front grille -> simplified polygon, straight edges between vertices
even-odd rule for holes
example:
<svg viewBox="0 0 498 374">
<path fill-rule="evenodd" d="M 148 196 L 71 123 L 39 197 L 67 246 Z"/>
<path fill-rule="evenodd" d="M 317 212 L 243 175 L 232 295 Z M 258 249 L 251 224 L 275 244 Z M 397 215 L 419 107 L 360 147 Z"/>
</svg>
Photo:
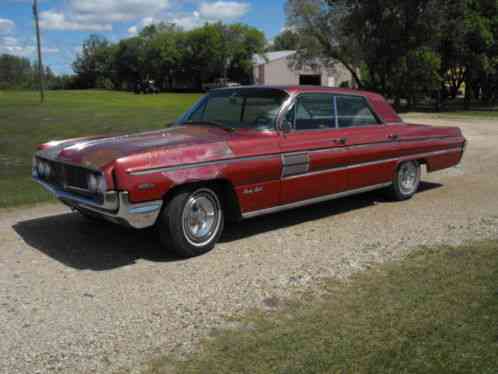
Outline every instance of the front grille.
<svg viewBox="0 0 498 374">
<path fill-rule="evenodd" d="M 65 181 L 67 186 L 88 190 L 88 176 L 89 172 L 88 171 L 78 167 L 67 165 L 64 166 L 65 176 Z"/>
<path fill-rule="evenodd" d="M 45 160 L 51 167 L 51 175 L 46 179 L 49 183 L 63 189 L 74 190 L 84 194 L 91 194 L 88 190 L 88 178 L 89 174 L 94 173 L 90 170 L 77 166 L 51 161 Z"/>
</svg>

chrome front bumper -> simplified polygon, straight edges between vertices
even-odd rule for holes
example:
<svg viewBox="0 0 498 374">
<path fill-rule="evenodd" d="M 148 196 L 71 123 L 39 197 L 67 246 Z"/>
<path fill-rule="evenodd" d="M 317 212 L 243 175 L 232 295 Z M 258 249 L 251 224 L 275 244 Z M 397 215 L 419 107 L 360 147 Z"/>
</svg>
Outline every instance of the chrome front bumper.
<svg viewBox="0 0 498 374">
<path fill-rule="evenodd" d="M 153 226 L 156 222 L 160 213 L 163 204 L 163 200 L 134 204 L 129 201 L 128 192 L 120 192 L 112 191 L 105 194 L 103 203 L 97 203 L 94 199 L 81 196 L 56 188 L 43 180 L 33 176 L 33 179 L 66 205 L 73 209 L 90 212 L 98 215 L 105 219 L 114 223 L 130 226 L 137 229 L 141 229 Z"/>
</svg>

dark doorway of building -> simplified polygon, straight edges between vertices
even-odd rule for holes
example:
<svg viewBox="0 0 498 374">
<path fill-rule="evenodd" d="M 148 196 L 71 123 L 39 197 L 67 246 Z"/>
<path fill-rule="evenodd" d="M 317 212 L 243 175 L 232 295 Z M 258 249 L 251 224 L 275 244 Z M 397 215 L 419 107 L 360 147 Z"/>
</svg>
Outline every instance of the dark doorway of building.
<svg viewBox="0 0 498 374">
<path fill-rule="evenodd" d="M 300 75 L 300 85 L 309 85 L 320 86 L 321 84 L 321 75 Z"/>
</svg>

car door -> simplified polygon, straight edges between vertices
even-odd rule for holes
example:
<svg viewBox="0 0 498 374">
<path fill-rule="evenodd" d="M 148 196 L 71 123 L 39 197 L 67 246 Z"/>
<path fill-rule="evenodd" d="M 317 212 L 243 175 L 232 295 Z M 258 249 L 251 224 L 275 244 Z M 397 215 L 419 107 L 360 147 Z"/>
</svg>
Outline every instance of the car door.
<svg viewBox="0 0 498 374">
<path fill-rule="evenodd" d="M 367 187 L 380 185 L 391 182 L 397 163 L 396 157 L 399 151 L 399 142 L 391 127 L 383 123 L 371 108 L 366 98 L 362 96 L 348 95 L 336 95 L 337 122 L 339 127 L 348 141 L 348 190 L 355 190 Z"/>
<path fill-rule="evenodd" d="M 334 96 L 329 93 L 304 93 L 297 96 L 285 116 L 285 127 L 289 130 L 282 133 L 280 139 L 280 147 L 282 155 L 281 198 L 281 204 L 287 204 L 342 192 L 347 189 L 347 171 L 341 168 L 347 161 L 347 154 L 346 150 L 347 142 L 345 138 L 344 130 L 337 129 L 334 100 Z"/>
</svg>

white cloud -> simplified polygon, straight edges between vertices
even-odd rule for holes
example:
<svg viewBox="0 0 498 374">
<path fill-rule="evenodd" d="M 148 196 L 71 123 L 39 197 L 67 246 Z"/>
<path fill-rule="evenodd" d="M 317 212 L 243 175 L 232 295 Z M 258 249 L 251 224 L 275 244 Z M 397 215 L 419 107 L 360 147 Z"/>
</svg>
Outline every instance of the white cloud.
<svg viewBox="0 0 498 374">
<path fill-rule="evenodd" d="M 96 22 L 80 21 L 73 19 L 67 19 L 64 13 L 51 10 L 40 13 L 40 27 L 45 29 L 56 30 L 86 31 L 91 31 L 95 32 L 102 31 L 112 31 L 112 24 L 98 23 Z"/>
<path fill-rule="evenodd" d="M 14 55 L 25 57 L 33 57 L 36 51 L 34 40 L 29 40 L 26 42 L 22 43 L 17 38 L 9 36 L 0 37 L 0 54 L 4 53 Z M 43 47 L 42 50 L 43 53 L 58 53 L 60 49 L 52 47 Z"/>
<path fill-rule="evenodd" d="M 15 27 L 15 23 L 9 19 L 0 18 L 0 34 L 3 34 L 11 32 Z"/>
<path fill-rule="evenodd" d="M 71 0 L 71 8 L 77 18 L 81 20 L 99 20 L 103 22 L 119 22 L 132 20 L 144 16 L 153 15 L 169 6 L 169 0 Z"/>
<path fill-rule="evenodd" d="M 118 22 L 124 22 L 143 17 L 150 17 L 169 7 L 169 0 L 68 0 L 66 9 L 62 10 L 51 9 L 40 14 L 40 24 L 44 29 L 65 30 L 90 31 L 112 31 L 113 23 Z M 130 31 L 135 31 L 132 27 Z"/>
<path fill-rule="evenodd" d="M 135 25 L 128 28 L 128 33 L 131 35 L 136 35 L 138 33 L 138 29 L 137 25 Z"/>
<path fill-rule="evenodd" d="M 143 28 L 151 24 L 156 24 L 160 22 L 172 23 L 186 30 L 190 30 L 201 26 L 204 24 L 219 21 L 230 21 L 244 16 L 250 9 L 250 4 L 244 2 L 230 1 L 218 1 L 212 2 L 202 1 L 198 9 L 190 13 L 182 12 L 169 12 L 160 17 L 150 17 L 142 19 L 142 21 L 130 27 L 127 32 L 131 35 L 135 35 Z"/>
<path fill-rule="evenodd" d="M 201 16 L 204 18 L 214 20 L 226 20 L 235 19 L 239 18 L 243 16 L 248 12 L 250 8 L 250 4 L 241 2 L 231 1 L 218 1 L 211 3 L 205 2 L 201 3 L 199 11 Z"/>
<path fill-rule="evenodd" d="M 191 13 L 169 13 L 160 18 L 149 17 L 143 18 L 138 24 L 131 26 L 128 30 L 129 35 L 136 35 L 139 31 L 145 27 L 153 24 L 157 24 L 163 22 L 176 25 L 186 30 L 190 30 L 197 27 L 201 26 L 203 23 L 208 21 L 201 18 L 198 11 L 194 11 Z"/>
<path fill-rule="evenodd" d="M 136 25 L 132 26 L 128 29 L 128 33 L 131 35 L 135 35 L 138 33 L 139 29 L 141 29 L 147 26 L 158 23 L 160 22 L 152 17 L 145 17 Z"/>
<path fill-rule="evenodd" d="M 169 19 L 168 22 L 172 23 L 186 30 L 190 30 L 200 26 L 206 21 L 201 18 L 199 12 L 195 11 L 190 14 L 178 14 Z"/>
</svg>

